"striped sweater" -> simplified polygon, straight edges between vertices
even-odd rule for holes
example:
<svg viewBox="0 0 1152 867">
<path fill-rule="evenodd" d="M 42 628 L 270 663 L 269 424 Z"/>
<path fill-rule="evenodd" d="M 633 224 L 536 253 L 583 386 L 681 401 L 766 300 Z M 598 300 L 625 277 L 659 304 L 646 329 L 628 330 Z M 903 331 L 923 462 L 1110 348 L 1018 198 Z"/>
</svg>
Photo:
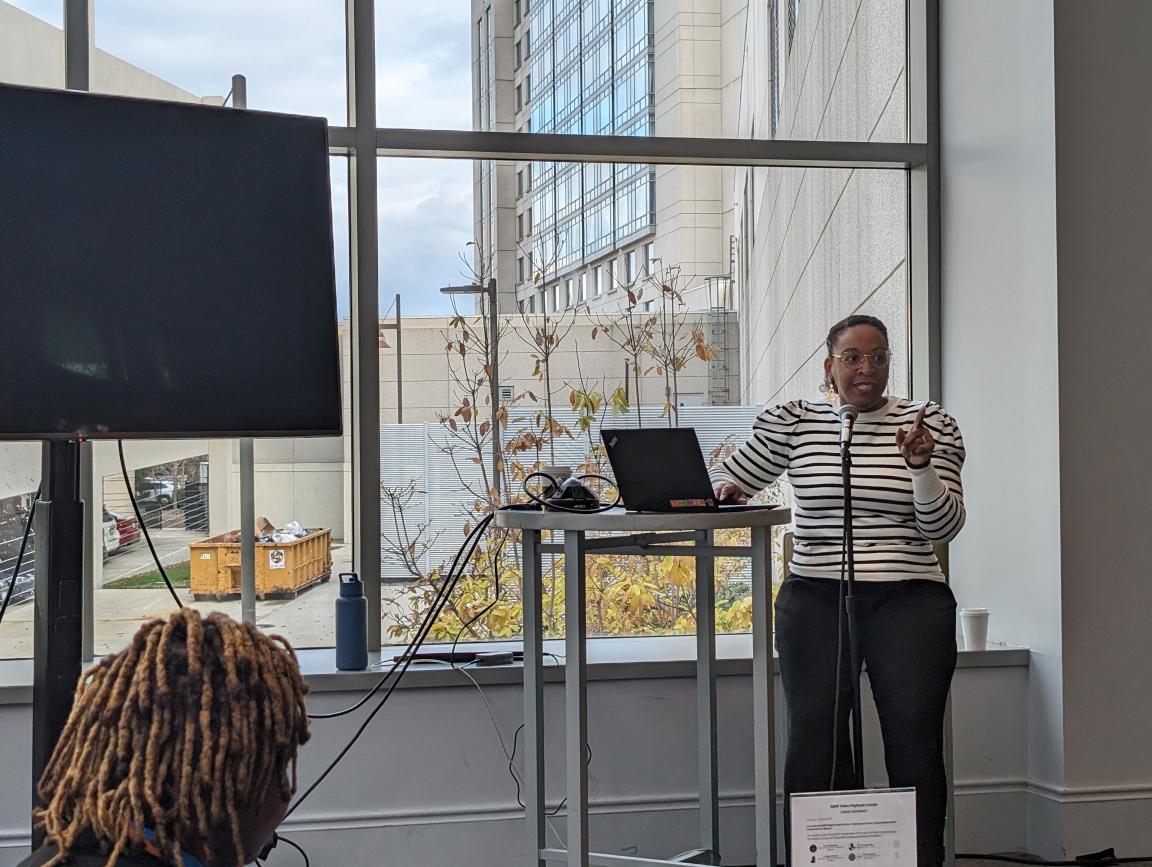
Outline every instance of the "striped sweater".
<svg viewBox="0 0 1152 867">
<path fill-rule="evenodd" d="M 852 439 L 853 521 L 855 573 L 859 580 L 945 579 L 930 543 L 949 541 L 960 531 L 965 519 L 961 474 L 965 453 L 962 437 L 954 420 L 937 405 L 929 402 L 924 422 L 936 442 L 930 464 L 918 470 L 907 467 L 894 439 L 898 428 L 910 427 L 922 403 L 891 397 L 880 409 L 858 415 Z M 752 437 L 713 472 L 714 481 L 732 480 L 751 496 L 786 473 L 794 492 L 795 543 L 790 569 L 799 576 L 839 578 L 842 567 L 843 489 L 839 448 L 840 423 L 834 407 L 827 402 L 801 400 L 767 408 L 754 421 Z"/>
</svg>

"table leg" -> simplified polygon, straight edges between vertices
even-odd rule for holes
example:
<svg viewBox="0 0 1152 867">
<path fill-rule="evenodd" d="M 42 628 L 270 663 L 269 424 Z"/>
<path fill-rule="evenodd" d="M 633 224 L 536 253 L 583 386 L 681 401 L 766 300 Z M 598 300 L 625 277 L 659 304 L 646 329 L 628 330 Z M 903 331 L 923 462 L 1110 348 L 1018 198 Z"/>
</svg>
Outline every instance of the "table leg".
<svg viewBox="0 0 1152 867">
<path fill-rule="evenodd" d="M 710 555 L 697 555 L 695 559 L 696 588 L 697 686 L 697 750 L 699 797 L 699 847 L 718 854 L 720 845 L 718 790 L 718 766 L 716 724 L 716 674 L 714 558 Z M 715 538 L 712 531 L 706 531 L 695 543 L 699 546 L 711 547 Z"/>
<path fill-rule="evenodd" d="M 566 654 L 565 679 L 567 814 L 567 867 L 589 867 L 588 815 L 588 770 L 586 756 L 587 732 L 587 676 L 586 665 L 585 536 L 583 532 L 569 530 L 564 533 L 565 610 Z"/>
<path fill-rule="evenodd" d="M 545 830 L 544 758 L 543 727 L 543 625 L 542 620 L 540 530 L 524 530 L 522 537 L 522 562 L 524 719 L 524 799 L 528 830 L 528 848 L 526 863 L 531 867 L 544 867 L 545 863 L 539 854 L 547 845 Z"/>
<path fill-rule="evenodd" d="M 753 527 L 751 531 L 751 574 L 753 609 L 753 674 L 756 837 L 756 867 L 775 867 L 777 833 L 776 808 L 775 691 L 772 643 L 773 617 L 772 605 L 773 567 L 771 556 L 770 527 Z"/>
</svg>

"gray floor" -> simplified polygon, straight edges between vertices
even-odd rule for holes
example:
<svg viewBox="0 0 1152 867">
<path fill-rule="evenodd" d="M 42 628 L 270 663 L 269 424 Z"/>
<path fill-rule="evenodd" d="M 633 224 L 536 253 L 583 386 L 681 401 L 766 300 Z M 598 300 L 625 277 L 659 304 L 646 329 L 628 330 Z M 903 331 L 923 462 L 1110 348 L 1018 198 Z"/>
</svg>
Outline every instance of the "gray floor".
<svg viewBox="0 0 1152 867">
<path fill-rule="evenodd" d="M 1004 867 L 1005 864 L 1010 864 L 1015 862 L 1009 862 L 985 860 L 971 860 L 965 859 L 957 861 L 957 867 Z M 1152 867 L 1152 861 L 1142 861 L 1133 863 L 1133 867 Z M 1098 862 L 1102 864 L 1108 862 Z"/>
</svg>

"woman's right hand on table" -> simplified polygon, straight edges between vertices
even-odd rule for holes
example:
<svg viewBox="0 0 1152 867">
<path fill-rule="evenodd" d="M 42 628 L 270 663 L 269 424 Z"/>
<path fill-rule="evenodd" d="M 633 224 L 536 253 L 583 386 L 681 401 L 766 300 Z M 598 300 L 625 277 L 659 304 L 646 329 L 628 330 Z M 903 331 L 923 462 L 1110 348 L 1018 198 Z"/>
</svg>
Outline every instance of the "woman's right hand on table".
<svg viewBox="0 0 1152 867">
<path fill-rule="evenodd" d="M 743 504 L 748 502 L 748 496 L 736 483 L 729 481 L 724 481 L 714 484 L 714 493 L 717 499 L 721 503 L 730 503 Z"/>
</svg>

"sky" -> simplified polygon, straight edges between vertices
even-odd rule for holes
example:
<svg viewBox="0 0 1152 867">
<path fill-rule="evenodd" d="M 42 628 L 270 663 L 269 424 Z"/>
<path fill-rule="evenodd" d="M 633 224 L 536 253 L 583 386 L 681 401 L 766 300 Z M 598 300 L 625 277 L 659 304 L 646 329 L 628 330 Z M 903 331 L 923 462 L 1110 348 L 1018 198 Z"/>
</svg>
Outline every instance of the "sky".
<svg viewBox="0 0 1152 867">
<path fill-rule="evenodd" d="M 344 0 L 94 0 L 96 46 L 199 96 L 227 94 L 233 73 L 246 75 L 248 107 L 322 116 L 338 126 L 347 122 L 344 68 L 345 35 Z M 460 255 L 472 236 L 472 163 L 465 160 L 420 160 L 379 159 L 380 292 L 382 314 L 399 291 L 404 315 L 443 314 L 452 309 L 437 287 L 462 282 Z M 469 0 L 377 0 L 377 118 L 379 126 L 466 129 L 472 125 Z M 332 159 L 334 229 L 341 313 L 348 313 L 348 237 L 346 160 Z M 63 0 L 7 0 L 16 6 L 61 27 Z"/>
</svg>

